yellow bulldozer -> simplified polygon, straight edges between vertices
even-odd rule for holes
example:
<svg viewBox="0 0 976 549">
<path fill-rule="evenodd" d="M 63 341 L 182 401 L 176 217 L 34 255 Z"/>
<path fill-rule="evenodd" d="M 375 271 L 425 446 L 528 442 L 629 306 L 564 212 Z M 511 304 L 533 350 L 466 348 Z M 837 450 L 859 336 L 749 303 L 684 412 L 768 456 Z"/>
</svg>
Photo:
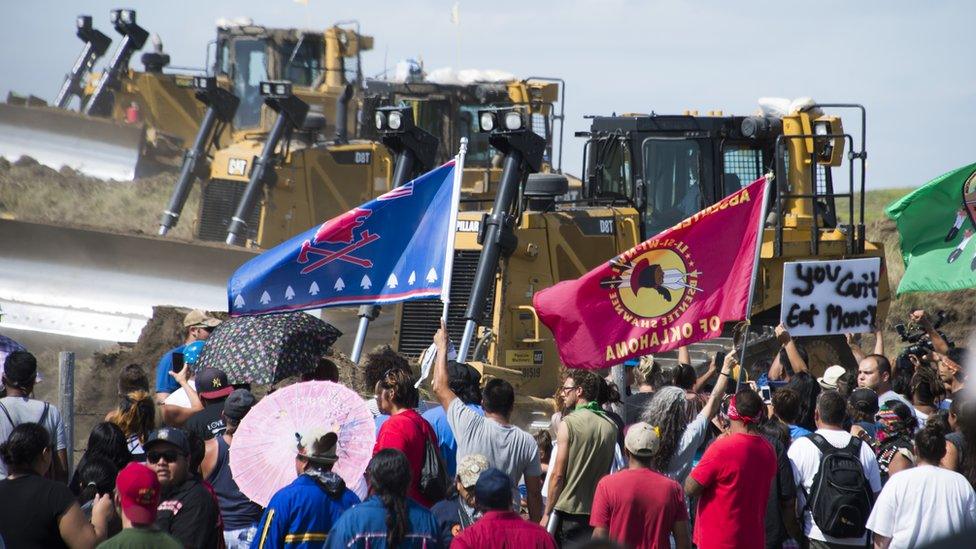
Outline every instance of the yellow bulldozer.
<svg viewBox="0 0 976 549">
<path fill-rule="evenodd" d="M 562 201 L 569 185 L 559 174 L 539 174 L 544 146 L 526 127 L 524 113 L 515 108 L 480 112 L 479 121 L 493 148 L 504 154 L 503 173 L 491 209 L 460 212 L 447 328 L 453 341 L 460 342 L 459 354 L 486 374 L 507 379 L 515 385 L 520 399 L 517 424 L 546 425 L 562 369 L 551 333 L 541 324 L 532 304 L 533 294 L 562 280 L 575 278 L 769 172 L 774 173 L 775 190 L 766 222 L 751 320 L 755 328 L 778 324 L 783 262 L 807 259 L 874 257 L 883 257 L 882 246 L 867 241 L 863 221 L 864 159 L 864 107 L 844 104 L 807 105 L 781 115 L 725 116 L 718 112 L 708 114 L 595 116 L 586 137 L 582 198 Z M 429 299 L 403 303 L 395 320 L 395 349 L 409 356 L 418 356 L 429 344 L 439 322 L 440 303 Z M 806 340 L 814 367 L 845 362 L 846 346 L 829 337 Z M 859 142 L 843 130 L 841 118 L 824 112 L 852 109 L 861 124 Z M 884 317 L 890 297 L 885 273 L 880 284 L 879 319 Z M 844 190 L 835 190 L 835 178 L 842 170 L 848 174 Z M 751 347 L 760 350 L 761 334 Z M 731 345 L 730 338 L 716 345 Z"/>
</svg>

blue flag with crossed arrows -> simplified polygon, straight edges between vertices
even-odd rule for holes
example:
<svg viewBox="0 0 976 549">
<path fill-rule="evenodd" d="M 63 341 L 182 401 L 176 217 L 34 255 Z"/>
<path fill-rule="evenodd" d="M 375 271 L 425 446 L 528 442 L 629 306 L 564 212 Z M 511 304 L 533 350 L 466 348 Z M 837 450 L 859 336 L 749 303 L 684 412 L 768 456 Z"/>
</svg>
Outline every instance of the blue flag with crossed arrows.
<svg viewBox="0 0 976 549">
<path fill-rule="evenodd" d="M 440 296 L 445 283 L 448 241 L 453 235 L 452 221 L 456 219 L 455 164 L 453 160 L 375 199 L 292 238 L 252 259 L 239 268 L 228 282 L 229 313 L 237 316 L 373 303 L 389 303 L 421 298 Z"/>
</svg>

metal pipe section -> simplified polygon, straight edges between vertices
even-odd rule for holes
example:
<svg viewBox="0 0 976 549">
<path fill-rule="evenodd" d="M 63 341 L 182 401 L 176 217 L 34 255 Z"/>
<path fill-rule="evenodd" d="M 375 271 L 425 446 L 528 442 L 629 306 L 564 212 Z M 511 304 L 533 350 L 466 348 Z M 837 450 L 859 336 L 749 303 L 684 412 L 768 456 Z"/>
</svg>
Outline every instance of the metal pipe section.
<svg viewBox="0 0 976 549">
<path fill-rule="evenodd" d="M 70 478 L 73 467 L 74 414 L 74 384 L 75 354 L 71 352 L 59 352 L 59 389 L 58 406 L 65 429 L 67 464 L 67 471 Z"/>
<path fill-rule="evenodd" d="M 197 169 L 198 163 L 205 155 L 207 144 L 217 120 L 216 108 L 212 104 L 206 111 L 194 141 L 193 146 L 185 152 L 181 170 L 168 205 L 161 218 L 158 234 L 163 237 L 176 225 L 191 189 L 194 175 Z"/>
<path fill-rule="evenodd" d="M 254 162 L 249 180 L 241 199 L 228 227 L 228 234 L 225 242 L 229 245 L 237 245 L 247 224 L 245 220 L 255 204 L 267 173 L 269 169 L 273 168 L 273 160 L 274 152 L 289 125 L 288 116 L 280 112 L 268 136 L 260 155 Z"/>
<path fill-rule="evenodd" d="M 335 140 L 336 144 L 344 144 L 348 142 L 348 105 L 353 93 L 353 86 L 347 83 L 342 95 L 338 98 L 336 108 L 336 129 Z"/>
<path fill-rule="evenodd" d="M 503 228 L 510 210 L 517 196 L 520 179 L 520 169 L 522 162 L 522 151 L 512 148 L 505 157 L 501 178 L 491 213 L 486 218 L 483 246 L 473 283 L 469 301 L 464 316 L 466 322 L 464 334 L 458 352 L 458 361 L 466 360 L 477 321 L 484 315 L 485 301 L 490 285 L 493 284 L 500 256 L 500 243 Z"/>
<path fill-rule="evenodd" d="M 80 97 L 82 88 L 81 83 L 92 68 L 97 59 L 104 55 L 112 41 L 107 35 L 91 27 L 91 16 L 80 16 L 77 36 L 86 43 L 75 62 L 71 71 L 66 77 L 59 91 L 55 101 L 56 108 L 65 109 L 74 94 Z"/>
<path fill-rule="evenodd" d="M 361 357 L 368 327 L 370 320 L 368 311 L 364 311 L 364 309 L 370 309 L 376 306 L 372 305 L 364 305 L 360 307 L 359 322 L 356 335 L 350 356 L 350 359 L 353 364 L 358 364 Z"/>
<path fill-rule="evenodd" d="M 110 91 L 116 88 L 120 81 L 122 73 L 128 68 L 131 56 L 143 47 L 148 36 L 148 31 L 134 23 L 128 24 L 117 24 L 116 28 L 124 37 L 112 59 L 99 80 L 93 93 L 83 110 L 84 114 L 91 116 L 108 116 L 111 111 L 111 95 Z"/>
</svg>

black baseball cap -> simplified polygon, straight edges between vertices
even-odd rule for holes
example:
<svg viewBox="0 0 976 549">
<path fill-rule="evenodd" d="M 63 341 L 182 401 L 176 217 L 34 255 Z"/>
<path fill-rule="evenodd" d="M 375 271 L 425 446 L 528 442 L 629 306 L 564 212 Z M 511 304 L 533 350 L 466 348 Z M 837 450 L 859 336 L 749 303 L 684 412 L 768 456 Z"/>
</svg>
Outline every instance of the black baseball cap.
<svg viewBox="0 0 976 549">
<path fill-rule="evenodd" d="M 163 442 L 169 443 L 177 447 L 186 456 L 190 456 L 190 444 L 186 432 L 181 429 L 165 427 L 152 432 L 149 436 L 145 443 L 143 443 L 143 447 L 147 452 L 154 445 Z"/>
<path fill-rule="evenodd" d="M 466 363 L 452 360 L 447 362 L 447 371 L 450 382 L 461 383 L 468 385 L 479 385 L 481 378 L 481 374 L 474 368 Z"/>
<path fill-rule="evenodd" d="M 212 400 L 225 397 L 230 394 L 234 390 L 233 386 L 229 384 L 227 376 L 222 370 L 211 368 L 207 368 L 196 374 L 196 388 L 200 397 Z"/>
<path fill-rule="evenodd" d="M 234 389 L 224 402 L 223 413 L 227 418 L 236 421 L 240 421 L 250 410 L 256 404 L 256 399 L 251 392 L 245 389 Z"/>
<path fill-rule="evenodd" d="M 857 411 L 871 415 L 876 414 L 879 410 L 878 394 L 873 390 L 868 388 L 858 388 L 853 391 L 849 397 L 849 404 Z"/>
</svg>

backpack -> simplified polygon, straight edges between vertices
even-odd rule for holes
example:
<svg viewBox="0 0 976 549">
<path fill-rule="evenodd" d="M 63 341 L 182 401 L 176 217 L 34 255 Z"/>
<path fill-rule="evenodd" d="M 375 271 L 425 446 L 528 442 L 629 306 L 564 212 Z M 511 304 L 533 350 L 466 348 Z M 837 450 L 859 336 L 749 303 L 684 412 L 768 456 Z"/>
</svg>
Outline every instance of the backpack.
<svg viewBox="0 0 976 549">
<path fill-rule="evenodd" d="M 861 442 L 859 438 L 853 436 L 845 448 L 836 448 L 820 434 L 813 433 L 807 436 L 821 452 L 820 468 L 813 481 L 804 509 L 811 511 L 813 520 L 823 533 L 833 537 L 844 538 L 860 537 L 866 532 L 865 526 L 873 505 L 873 496 L 859 458 Z"/>
<path fill-rule="evenodd" d="M 437 502 L 442 500 L 446 497 L 450 481 L 447 474 L 445 463 L 438 447 L 424 431 L 425 448 L 424 458 L 419 481 L 419 489 L 421 494 L 431 502 Z"/>
</svg>

